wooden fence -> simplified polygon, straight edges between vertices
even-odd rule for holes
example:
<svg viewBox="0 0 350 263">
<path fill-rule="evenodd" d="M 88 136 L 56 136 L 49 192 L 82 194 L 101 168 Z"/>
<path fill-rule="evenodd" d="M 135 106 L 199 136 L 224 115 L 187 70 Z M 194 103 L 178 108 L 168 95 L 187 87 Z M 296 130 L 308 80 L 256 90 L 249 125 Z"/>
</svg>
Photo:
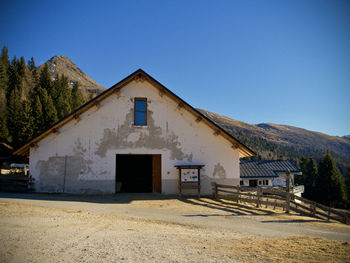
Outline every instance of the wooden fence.
<svg viewBox="0 0 350 263">
<path fill-rule="evenodd" d="M 27 192 L 33 190 L 34 180 L 31 176 L 22 176 L 4 175 L 0 175 L 0 190 L 2 191 L 17 192 Z"/>
<path fill-rule="evenodd" d="M 325 220 L 333 220 L 341 222 L 341 223 L 350 224 L 350 212 L 332 208 L 298 196 L 287 190 L 279 189 L 272 187 L 244 187 L 234 186 L 212 183 L 213 195 L 215 199 L 223 199 L 232 200 L 238 202 L 243 202 L 252 203 L 259 207 L 265 206 L 266 208 L 269 206 L 276 210 L 276 207 L 281 208 L 288 213 L 292 211 L 302 214 Z"/>
</svg>

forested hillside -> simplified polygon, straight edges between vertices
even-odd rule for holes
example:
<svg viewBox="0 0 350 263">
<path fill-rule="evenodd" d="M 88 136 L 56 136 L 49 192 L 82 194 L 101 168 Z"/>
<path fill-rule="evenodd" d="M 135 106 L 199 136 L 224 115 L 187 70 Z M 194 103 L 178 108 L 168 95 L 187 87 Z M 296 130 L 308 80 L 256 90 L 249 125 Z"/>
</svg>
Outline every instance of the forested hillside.
<svg viewBox="0 0 350 263">
<path fill-rule="evenodd" d="M 69 86 L 68 78 L 64 75 L 58 74 L 52 78 L 47 64 L 43 65 L 41 71 L 37 68 L 32 57 L 27 64 L 23 56 L 19 60 L 16 56 L 10 61 L 8 55 L 8 50 L 4 46 L 0 58 L 0 142 L 5 142 L 16 148 L 22 145 L 49 127 L 60 119 L 85 102 L 78 82 L 74 82 L 72 87 Z"/>
<path fill-rule="evenodd" d="M 350 141 L 345 137 L 330 136 L 322 133 L 307 130 L 291 126 L 267 123 L 263 123 L 255 125 L 246 123 L 200 109 L 203 114 L 218 124 L 235 137 L 261 155 L 263 159 L 276 159 L 283 157 L 298 161 L 303 157 L 309 157 L 313 156 L 318 161 L 325 153 L 329 149 L 343 173 L 345 168 L 350 162 Z"/>
</svg>

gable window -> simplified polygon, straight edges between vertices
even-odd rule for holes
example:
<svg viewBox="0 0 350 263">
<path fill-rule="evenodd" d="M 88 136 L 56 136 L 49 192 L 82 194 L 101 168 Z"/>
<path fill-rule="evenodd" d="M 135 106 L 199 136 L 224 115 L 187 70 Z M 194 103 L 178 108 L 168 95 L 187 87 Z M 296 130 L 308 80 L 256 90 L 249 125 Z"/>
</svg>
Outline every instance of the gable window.
<svg viewBox="0 0 350 263">
<path fill-rule="evenodd" d="M 147 98 L 135 98 L 134 113 L 134 125 L 140 126 L 144 126 L 147 125 Z"/>
</svg>

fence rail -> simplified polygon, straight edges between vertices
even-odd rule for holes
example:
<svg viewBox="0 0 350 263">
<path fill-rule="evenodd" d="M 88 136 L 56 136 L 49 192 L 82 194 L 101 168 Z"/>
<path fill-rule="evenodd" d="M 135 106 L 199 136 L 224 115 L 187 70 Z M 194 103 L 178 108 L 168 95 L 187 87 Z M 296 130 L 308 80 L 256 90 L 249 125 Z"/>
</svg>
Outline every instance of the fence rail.
<svg viewBox="0 0 350 263">
<path fill-rule="evenodd" d="M 212 184 L 213 194 L 214 198 L 232 200 L 238 202 L 254 203 L 257 207 L 266 206 L 264 207 L 271 206 L 274 208 L 279 207 L 287 212 L 292 211 L 324 220 L 334 220 L 346 224 L 350 224 L 350 212 L 329 207 L 307 199 L 298 196 L 285 189 L 278 189 L 271 187 L 243 187 L 218 184 L 214 182 Z"/>
</svg>

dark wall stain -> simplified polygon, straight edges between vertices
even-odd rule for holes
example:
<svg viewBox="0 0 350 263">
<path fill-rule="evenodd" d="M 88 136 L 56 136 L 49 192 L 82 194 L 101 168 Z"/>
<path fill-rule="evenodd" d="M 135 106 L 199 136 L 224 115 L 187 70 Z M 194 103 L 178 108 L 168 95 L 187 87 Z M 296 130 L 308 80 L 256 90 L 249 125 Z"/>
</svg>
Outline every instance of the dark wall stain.
<svg viewBox="0 0 350 263">
<path fill-rule="evenodd" d="M 178 140 L 178 136 L 173 133 L 174 132 L 169 131 L 162 135 L 162 127 L 156 126 L 152 116 L 153 112 L 149 110 L 147 118 L 148 123 L 146 131 L 139 127 L 133 126 L 134 112 L 132 108 L 126 116 L 125 123 L 115 129 L 104 129 L 104 135 L 100 142 L 95 153 L 101 157 L 105 157 L 107 150 L 112 149 L 122 149 L 143 147 L 153 149 L 167 149 L 171 151 L 171 155 L 170 159 L 175 160 L 182 160 L 186 158 L 190 161 L 192 160 L 192 154 L 186 154 L 182 151 L 180 142 Z M 127 138 L 131 133 L 137 133 L 141 136 L 135 141 L 128 141 Z"/>
<path fill-rule="evenodd" d="M 213 177 L 213 178 L 217 178 L 224 179 L 226 178 L 226 172 L 224 167 L 219 163 L 217 163 L 214 168 Z"/>
</svg>

